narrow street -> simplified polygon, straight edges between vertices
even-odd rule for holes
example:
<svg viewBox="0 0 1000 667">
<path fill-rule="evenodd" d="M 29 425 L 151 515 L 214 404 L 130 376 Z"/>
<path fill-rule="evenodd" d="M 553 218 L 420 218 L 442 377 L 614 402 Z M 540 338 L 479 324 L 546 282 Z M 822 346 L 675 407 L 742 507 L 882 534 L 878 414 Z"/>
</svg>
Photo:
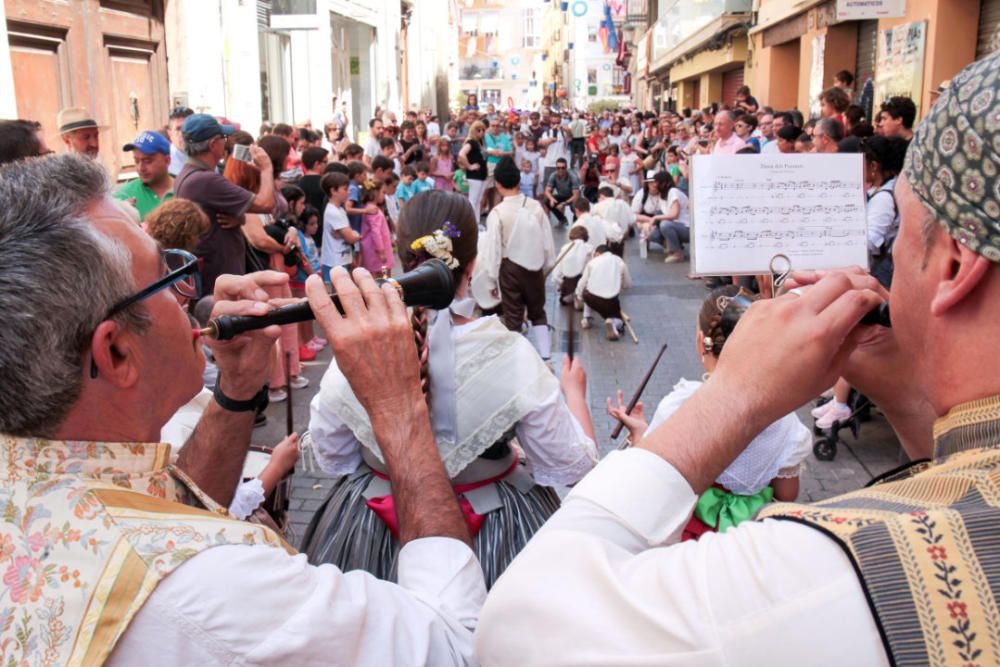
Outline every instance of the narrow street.
<svg viewBox="0 0 1000 667">
<path fill-rule="evenodd" d="M 642 397 L 650 417 L 658 403 L 680 378 L 697 379 L 704 373 L 695 351 L 696 318 L 707 291 L 700 281 L 687 280 L 688 263 L 664 265 L 662 252 L 655 246 L 645 261 L 638 256 L 638 245 L 634 239 L 626 243 L 626 257 L 635 285 L 622 296 L 623 308 L 630 317 L 640 343 L 636 346 L 626 334 L 617 342 L 606 341 L 603 325 L 581 332 L 579 325 L 580 314 L 567 307 L 555 310 L 555 293 L 550 285 L 547 313 L 558 334 L 553 336 L 554 363 L 559 370 L 566 347 L 569 316 L 574 318 L 575 348 L 583 360 L 589 376 L 590 407 L 601 452 L 605 454 L 616 447 L 609 436 L 617 423 L 606 412 L 606 399 L 621 387 L 627 400 L 635 390 L 664 342 L 669 346 Z M 857 489 L 875 475 L 905 462 L 894 435 L 883 418 L 876 413 L 871 421 L 863 424 L 857 442 L 845 429 L 846 445 L 842 442 L 833 461 L 823 462 L 811 457 L 801 481 L 800 501 L 814 501 Z M 293 539 L 297 544 L 311 517 L 329 491 L 331 478 L 318 471 L 306 472 L 300 460 L 293 482 L 291 508 Z M 300 432 L 308 427 L 309 402 L 316 391 L 331 356 L 327 349 L 313 362 L 305 364 L 310 386 L 293 394 L 294 424 Z M 254 443 L 272 445 L 283 437 L 286 421 L 285 403 L 269 406 L 267 425 L 254 431 Z M 811 426 L 810 405 L 798 411 L 803 423 Z M 556 229 L 556 248 L 564 243 L 565 231 Z"/>
</svg>

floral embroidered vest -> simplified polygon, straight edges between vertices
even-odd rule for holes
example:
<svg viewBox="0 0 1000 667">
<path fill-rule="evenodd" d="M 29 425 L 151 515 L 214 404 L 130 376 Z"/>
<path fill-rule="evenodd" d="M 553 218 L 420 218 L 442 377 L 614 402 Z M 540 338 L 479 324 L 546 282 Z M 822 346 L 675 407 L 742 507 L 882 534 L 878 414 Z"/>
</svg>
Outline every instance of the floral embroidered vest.
<svg viewBox="0 0 1000 667">
<path fill-rule="evenodd" d="M 273 532 L 261 526 L 240 522 L 212 502 L 209 511 L 190 506 L 198 489 L 185 487 L 169 466 L 169 444 L 63 442 L 0 436 L 0 565 L 4 585 L 0 592 L 0 662 L 4 665 L 101 665 L 159 581 L 191 557 L 214 546 L 237 544 L 285 545 Z"/>
<path fill-rule="evenodd" d="M 776 504 L 762 510 L 757 517 L 794 520 L 818 529 L 843 546 L 857 571 L 891 663 L 898 666 L 1000 664 L 1000 446 L 1000 396 L 960 405 L 934 424 L 935 460 L 918 462 L 875 479 L 864 489 L 810 505 Z"/>
</svg>

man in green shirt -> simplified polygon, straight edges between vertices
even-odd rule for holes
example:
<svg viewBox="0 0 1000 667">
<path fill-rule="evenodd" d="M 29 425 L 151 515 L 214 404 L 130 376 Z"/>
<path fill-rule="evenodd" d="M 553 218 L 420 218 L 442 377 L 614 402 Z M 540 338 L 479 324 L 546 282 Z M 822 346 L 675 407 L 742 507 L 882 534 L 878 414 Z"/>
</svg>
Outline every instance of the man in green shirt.
<svg viewBox="0 0 1000 667">
<path fill-rule="evenodd" d="M 170 142 L 161 134 L 145 130 L 131 143 L 124 146 L 123 151 L 132 151 L 138 177 L 122 186 L 114 194 L 115 198 L 129 202 L 139 211 L 140 219 L 144 219 L 148 214 L 162 203 L 173 197 L 173 178 L 168 172 L 170 161 Z"/>
</svg>

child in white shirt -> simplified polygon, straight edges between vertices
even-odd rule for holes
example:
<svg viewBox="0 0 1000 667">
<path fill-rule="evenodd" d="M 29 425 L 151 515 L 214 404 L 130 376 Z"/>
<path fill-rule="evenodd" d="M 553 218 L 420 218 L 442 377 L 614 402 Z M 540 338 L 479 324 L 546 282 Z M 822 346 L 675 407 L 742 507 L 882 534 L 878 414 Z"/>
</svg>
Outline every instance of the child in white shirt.
<svg viewBox="0 0 1000 667">
<path fill-rule="evenodd" d="M 582 310 L 583 306 L 582 301 L 574 297 L 576 288 L 593 250 L 592 246 L 588 243 L 588 235 L 586 227 L 581 225 L 571 228 L 568 235 L 569 241 L 560 250 L 557 256 L 562 258 L 555 266 L 552 272 L 552 280 L 559 294 L 560 303 L 565 304 L 573 303 L 577 310 Z"/>
<path fill-rule="evenodd" d="M 588 330 L 591 326 L 591 311 L 596 311 L 605 321 L 608 340 L 614 341 L 619 340 L 621 331 L 624 327 L 619 297 L 621 290 L 631 287 L 631 278 L 626 264 L 621 258 L 608 251 L 607 246 L 603 245 L 594 248 L 592 258 L 585 268 L 576 289 L 576 296 L 583 301 L 584 307 L 581 328 Z"/>
</svg>

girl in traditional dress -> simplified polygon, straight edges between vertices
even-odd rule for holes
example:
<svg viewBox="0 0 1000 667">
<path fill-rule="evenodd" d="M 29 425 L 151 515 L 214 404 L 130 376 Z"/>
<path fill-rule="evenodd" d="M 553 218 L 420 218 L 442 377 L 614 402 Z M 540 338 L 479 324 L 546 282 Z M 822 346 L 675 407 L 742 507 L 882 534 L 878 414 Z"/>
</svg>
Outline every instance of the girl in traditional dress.
<svg viewBox="0 0 1000 667">
<path fill-rule="evenodd" d="M 458 285 L 452 306 L 442 311 L 413 310 L 413 322 L 435 436 L 444 466 L 451 478 L 474 535 L 474 547 L 485 575 L 490 586 L 546 519 L 559 507 L 559 499 L 550 486 L 576 484 L 595 464 L 598 458 L 578 361 L 564 367 L 561 381 L 556 379 L 524 336 L 511 332 L 494 316 L 474 318 L 475 301 L 466 293 L 477 252 L 478 226 L 467 200 L 461 195 L 434 190 L 418 194 L 402 209 L 396 235 L 403 269 L 411 270 L 428 259 L 439 258 L 452 268 Z M 323 378 L 321 389 L 311 402 L 310 439 L 319 466 L 329 474 L 341 476 L 314 517 L 304 537 L 303 549 L 312 563 L 333 563 L 344 570 L 362 568 L 381 578 L 395 579 L 398 544 L 395 534 L 395 516 L 386 469 L 367 416 L 334 361 Z"/>
<path fill-rule="evenodd" d="M 682 535 L 682 539 L 696 539 L 705 532 L 717 531 L 722 532 L 752 517 L 760 507 L 774 500 L 792 502 L 798 497 L 800 472 L 812 446 L 812 435 L 795 414 L 791 413 L 766 427 L 699 498 L 692 517 Z M 703 304 L 699 317 L 697 336 L 697 350 L 706 372 L 703 380 L 714 370 L 726 341 L 753 297 L 741 287 L 728 285 L 713 291 Z M 701 387 L 702 382 L 690 381 L 682 378 L 659 404 L 650 423 L 645 423 L 642 403 L 637 404 L 631 415 L 626 415 L 621 391 L 617 392 L 616 407 L 608 397 L 608 412 L 628 428 L 631 442 L 636 443 L 648 432 L 667 420 L 689 398 Z"/>
</svg>

